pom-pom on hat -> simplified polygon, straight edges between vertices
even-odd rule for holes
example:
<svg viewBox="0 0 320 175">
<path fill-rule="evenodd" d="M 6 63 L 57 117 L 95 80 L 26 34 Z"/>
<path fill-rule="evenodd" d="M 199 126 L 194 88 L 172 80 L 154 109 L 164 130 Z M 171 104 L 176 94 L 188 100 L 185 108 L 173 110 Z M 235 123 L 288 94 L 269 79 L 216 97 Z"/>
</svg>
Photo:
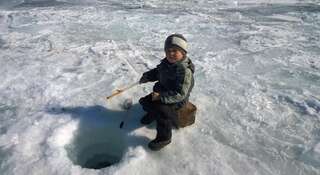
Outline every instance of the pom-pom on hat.
<svg viewBox="0 0 320 175">
<path fill-rule="evenodd" d="M 187 41 L 184 37 L 183 35 L 179 34 L 173 34 L 169 36 L 168 36 L 166 40 L 165 41 L 165 50 L 168 50 L 166 49 L 171 48 L 175 46 L 181 49 L 186 53 L 187 53 L 187 50 L 188 46 Z"/>
</svg>

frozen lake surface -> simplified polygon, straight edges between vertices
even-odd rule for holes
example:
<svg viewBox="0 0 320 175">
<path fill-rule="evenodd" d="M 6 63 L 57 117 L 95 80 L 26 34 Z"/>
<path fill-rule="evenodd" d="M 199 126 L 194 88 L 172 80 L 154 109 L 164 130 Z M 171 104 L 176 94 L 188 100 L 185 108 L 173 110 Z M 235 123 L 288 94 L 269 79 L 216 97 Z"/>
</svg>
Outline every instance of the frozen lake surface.
<svg viewBox="0 0 320 175">
<path fill-rule="evenodd" d="M 241 0 L 190 0 L 186 1 L 128 0 L 73 0 L 55 1 L 31 0 L 24 2 L 20 0 L 0 0 L 0 174 L 7 175 L 42 174 L 68 174 L 79 175 L 114 174 L 161 175 L 165 174 L 220 175 L 320 175 L 320 2 L 316 0 Z M 139 79 L 142 73 L 156 66 L 164 56 L 163 47 L 165 38 L 172 33 L 181 33 L 187 38 L 190 48 L 188 53 L 196 67 L 195 78 L 196 84 L 190 98 L 198 108 L 196 121 L 194 125 L 178 130 L 174 130 L 171 144 L 159 152 L 152 152 L 146 146 L 155 136 L 155 125 L 143 126 L 138 123 L 144 113 L 138 102 L 139 98 L 152 91 L 152 83 L 140 85 L 109 101 L 104 99 L 118 88 L 126 87 Z M 127 112 L 120 107 L 127 98 L 133 98 L 133 107 Z M 125 115 L 130 115 L 122 130 L 118 128 Z"/>
</svg>

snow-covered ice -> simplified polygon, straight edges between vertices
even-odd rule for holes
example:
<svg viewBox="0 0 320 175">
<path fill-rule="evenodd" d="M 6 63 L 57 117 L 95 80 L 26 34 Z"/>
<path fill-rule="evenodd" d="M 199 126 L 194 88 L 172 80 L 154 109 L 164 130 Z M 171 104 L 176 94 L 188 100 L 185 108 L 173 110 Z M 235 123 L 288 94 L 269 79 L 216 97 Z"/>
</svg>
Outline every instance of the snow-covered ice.
<svg viewBox="0 0 320 175">
<path fill-rule="evenodd" d="M 38 174 L 71 174 L 75 175 L 116 174 L 149 174 L 254 175 L 320 175 L 320 6 L 320 2 L 316 0 L 193 0 L 183 1 L 133 0 L 65 0 L 61 1 L 39 0 L 0 0 L 0 174 L 7 175 Z M 195 78 L 196 84 L 190 99 L 198 108 L 196 121 L 194 125 L 178 130 L 174 130 L 172 143 L 159 152 L 151 152 L 146 145 L 155 136 L 155 126 L 141 126 L 138 119 L 144 114 L 137 100 L 152 90 L 152 84 L 140 85 L 108 101 L 104 98 L 117 89 L 125 87 L 137 81 L 143 72 L 156 66 L 164 56 L 163 45 L 165 38 L 172 33 L 183 33 L 190 44 L 189 55 L 196 67 Z M 121 105 L 128 98 L 133 99 L 133 105 L 129 111 L 122 110 Z M 126 115 L 130 115 L 122 130 L 119 125 Z"/>
</svg>

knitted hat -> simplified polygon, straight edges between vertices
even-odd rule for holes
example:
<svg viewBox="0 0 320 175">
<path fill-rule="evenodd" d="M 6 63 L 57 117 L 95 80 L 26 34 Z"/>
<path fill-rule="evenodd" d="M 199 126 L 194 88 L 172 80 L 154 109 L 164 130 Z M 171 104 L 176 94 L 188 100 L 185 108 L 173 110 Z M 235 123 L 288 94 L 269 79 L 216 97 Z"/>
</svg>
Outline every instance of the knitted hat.
<svg viewBox="0 0 320 175">
<path fill-rule="evenodd" d="M 187 53 L 187 48 L 188 46 L 187 41 L 184 37 L 183 35 L 179 34 L 173 34 L 169 36 L 168 36 L 165 42 L 165 50 L 167 50 L 167 49 L 175 46 L 181 49 L 186 53 Z"/>
</svg>

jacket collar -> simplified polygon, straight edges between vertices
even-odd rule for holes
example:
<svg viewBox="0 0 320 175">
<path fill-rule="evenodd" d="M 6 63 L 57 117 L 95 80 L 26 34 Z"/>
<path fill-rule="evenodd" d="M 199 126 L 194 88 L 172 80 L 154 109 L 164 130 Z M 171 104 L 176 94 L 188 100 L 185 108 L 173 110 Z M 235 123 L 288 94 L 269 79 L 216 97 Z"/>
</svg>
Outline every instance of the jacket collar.
<svg viewBox="0 0 320 175">
<path fill-rule="evenodd" d="M 186 57 L 181 60 L 175 63 L 173 63 L 167 62 L 169 61 L 165 58 L 160 62 L 162 62 L 170 66 L 179 64 L 183 64 L 188 63 L 188 57 Z"/>
</svg>

